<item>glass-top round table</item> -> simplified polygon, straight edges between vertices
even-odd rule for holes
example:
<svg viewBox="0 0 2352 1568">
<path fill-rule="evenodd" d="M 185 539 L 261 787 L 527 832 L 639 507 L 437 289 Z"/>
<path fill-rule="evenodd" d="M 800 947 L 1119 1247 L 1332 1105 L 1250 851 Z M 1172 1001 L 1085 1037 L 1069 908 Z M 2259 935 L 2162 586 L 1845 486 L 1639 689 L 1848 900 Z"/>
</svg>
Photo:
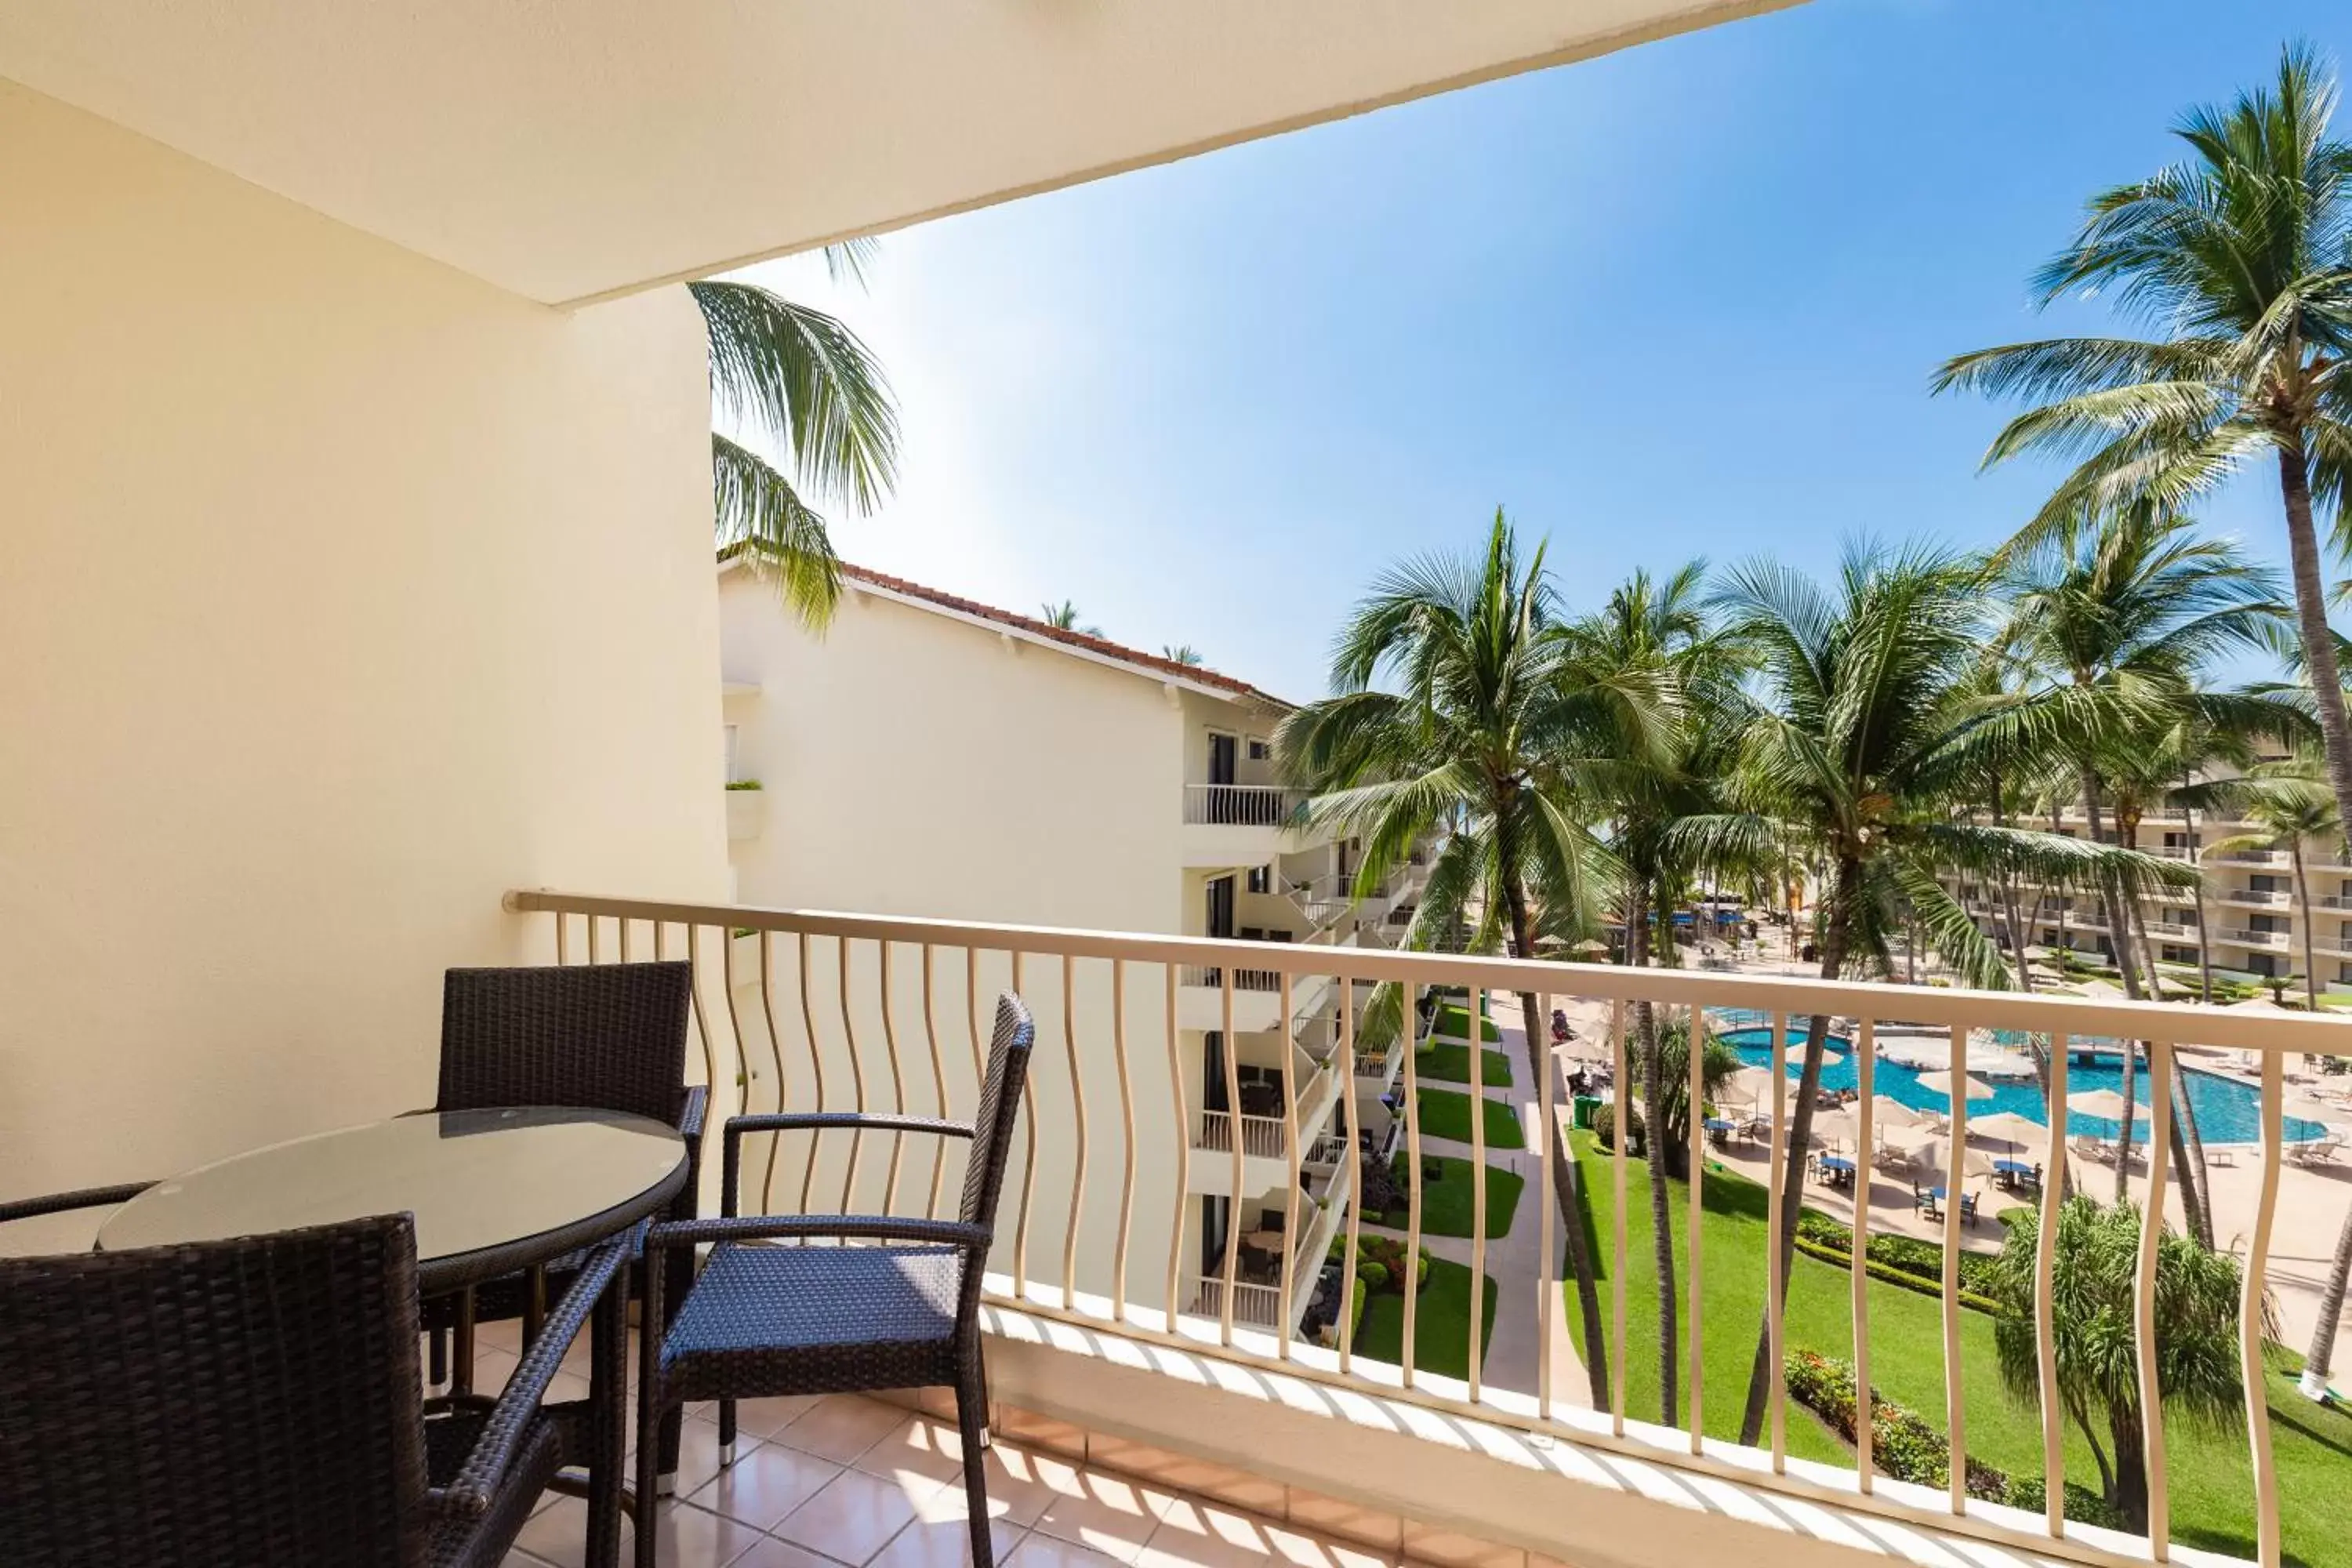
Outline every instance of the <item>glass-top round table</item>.
<svg viewBox="0 0 2352 1568">
<path fill-rule="evenodd" d="M 298 1139 L 235 1155 L 158 1184 L 124 1204 L 100 1228 L 96 1246 L 110 1250 L 217 1239 L 402 1212 L 414 1215 L 421 1293 L 434 1295 L 484 1282 L 609 1237 L 665 1206 L 688 1178 L 688 1147 L 677 1129 L 643 1117 L 580 1108 L 521 1107 L 413 1115 Z"/>
</svg>

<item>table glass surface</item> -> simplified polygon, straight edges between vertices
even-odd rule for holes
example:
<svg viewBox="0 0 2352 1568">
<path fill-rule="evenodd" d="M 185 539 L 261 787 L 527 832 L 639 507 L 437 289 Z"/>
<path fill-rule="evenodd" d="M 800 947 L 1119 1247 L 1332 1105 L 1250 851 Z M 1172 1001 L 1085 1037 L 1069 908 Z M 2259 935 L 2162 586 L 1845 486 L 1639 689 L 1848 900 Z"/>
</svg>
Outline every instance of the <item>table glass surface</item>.
<svg viewBox="0 0 2352 1568">
<path fill-rule="evenodd" d="M 403 1212 L 414 1215 L 419 1262 L 446 1259 L 557 1230 L 638 1199 L 678 1171 L 688 1154 L 677 1130 L 644 1117 L 578 1108 L 525 1107 L 415 1115 L 315 1135 L 237 1154 L 159 1184 L 124 1205 L 100 1229 L 96 1245 L 110 1250 L 211 1240 Z"/>
</svg>

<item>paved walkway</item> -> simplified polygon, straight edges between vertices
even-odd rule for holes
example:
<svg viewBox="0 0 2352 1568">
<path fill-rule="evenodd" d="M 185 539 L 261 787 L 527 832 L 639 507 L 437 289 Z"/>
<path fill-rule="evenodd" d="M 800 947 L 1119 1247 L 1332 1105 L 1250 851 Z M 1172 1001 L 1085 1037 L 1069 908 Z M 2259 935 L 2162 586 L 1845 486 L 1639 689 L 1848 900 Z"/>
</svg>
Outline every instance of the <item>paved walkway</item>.
<svg viewBox="0 0 2352 1568">
<path fill-rule="evenodd" d="M 1548 1270 L 1541 1246 L 1541 1206 L 1549 1178 L 1534 1151 L 1488 1147 L 1487 1164 L 1520 1174 L 1525 1184 L 1508 1232 L 1488 1237 L 1486 1266 L 1497 1291 L 1496 1322 L 1482 1364 L 1482 1381 L 1488 1385 L 1533 1394 L 1542 1365 L 1541 1342 L 1549 1339 L 1551 1395 L 1556 1403 L 1581 1408 L 1591 1405 L 1589 1382 L 1565 1320 L 1558 1258 Z M 1524 1128 L 1532 1126 L 1538 1096 L 1538 1086 L 1528 1082 L 1523 1028 L 1516 1022 L 1495 1018 L 1503 1038 L 1493 1045 L 1511 1061 L 1513 1083 L 1483 1087 L 1486 1099 L 1511 1105 Z M 1475 1248 L 1473 1237 L 1423 1237 L 1432 1256 L 1469 1267 Z M 1470 1143 L 1423 1135 L 1421 1152 L 1472 1160 Z M 1567 1104 L 1564 1075 L 1555 1053 L 1545 1051 L 1545 1068 L 1554 1074 L 1555 1104 L 1564 1111 Z M 1468 1092 L 1468 1085 L 1431 1081 L 1420 1087 Z M 1366 1223 L 1363 1229 L 1403 1239 L 1404 1232 Z M 1556 1248 L 1561 1244 L 1557 1213 L 1551 1237 Z M 1496 1010 L 1517 1018 L 1515 1005 Z"/>
</svg>

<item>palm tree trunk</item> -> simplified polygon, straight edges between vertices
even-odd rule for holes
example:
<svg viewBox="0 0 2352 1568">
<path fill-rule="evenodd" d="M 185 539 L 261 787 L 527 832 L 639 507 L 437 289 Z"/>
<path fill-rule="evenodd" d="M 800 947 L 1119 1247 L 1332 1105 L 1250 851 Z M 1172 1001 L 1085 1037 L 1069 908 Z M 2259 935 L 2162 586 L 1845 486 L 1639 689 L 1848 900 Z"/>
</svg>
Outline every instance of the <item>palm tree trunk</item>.
<svg viewBox="0 0 2352 1568">
<path fill-rule="evenodd" d="M 2013 871 L 2004 868 L 2000 876 L 2005 921 L 2021 990 L 2030 994 L 2033 988 L 2026 950 L 2026 937 L 2021 923 L 2021 913 Z M 1992 817 L 1995 826 L 2010 826 L 2000 774 L 1996 772 L 1991 780 Z"/>
<path fill-rule="evenodd" d="M 1829 1018 L 1818 1013 L 1810 1019 L 1793 1121 L 1788 1132 L 1781 1182 L 1781 1226 L 1771 1242 L 1780 1257 L 1780 1300 L 1768 1300 L 1761 1317 L 1739 1440 L 1752 1447 L 1761 1432 L 1772 1383 L 1770 1327 L 1773 1314 L 1784 1309 L 1798 1221 L 1804 1194 L 1805 1157 L 1821 1079 Z M 1841 858 L 1836 866 L 1822 924 L 1820 978 L 1832 981 L 1840 976 L 1847 938 L 1847 913 L 1860 878 L 1860 865 L 1850 858 Z"/>
<path fill-rule="evenodd" d="M 2216 1249 L 2210 1181 L 2185 1070 L 2177 1056 L 2172 1064 L 2172 1094 L 2175 1105 L 2170 1134 L 2175 1163 L 2184 1175 L 2194 1177 L 2183 1183 L 2184 1207 L 2193 1237 L 2209 1252 Z"/>
<path fill-rule="evenodd" d="M 2307 1005 L 2309 1010 L 2316 1016 L 2319 1011 L 2316 985 L 2316 970 L 2314 956 L 2311 910 L 2301 837 L 2295 837 L 2290 845 L 2291 860 L 2299 908 Z"/>
<path fill-rule="evenodd" d="M 2339 1233 L 2299 1385 L 2301 1393 L 2314 1400 L 2326 1399 L 2336 1338 L 2346 1299 L 2347 1277 L 2352 1277 L 2352 1210 L 2348 1210 Z"/>
<path fill-rule="evenodd" d="M 1653 1004 L 1644 999 L 1633 1005 L 1640 1040 L 1643 1103 L 1645 1121 L 1644 1150 L 1650 1173 L 1650 1205 L 1658 1298 L 1658 1359 L 1662 1424 L 1671 1426 L 1677 1421 L 1679 1334 L 1676 1311 L 1675 1261 L 1671 1224 L 1672 1205 L 1668 1189 L 1668 1152 L 1660 1083 L 1662 1044 Z M 1629 919 L 1629 963 L 1645 967 L 1648 958 L 1646 945 L 1630 942 L 1636 920 L 1646 922 L 1646 889 L 1638 877 L 1628 895 L 1634 918 Z M 1629 1118 L 1621 1114 L 1626 1099 L 1621 1085 L 1618 1097 L 1621 1109 L 1619 1137 L 1629 1136 Z"/>
<path fill-rule="evenodd" d="M 2200 851 L 2198 843 L 2193 807 L 2184 802 L 2182 806 L 2186 853 L 2189 864 L 2198 873 L 2195 893 L 2198 946 L 2202 1001 L 2209 1005 L 2213 1002 L 2212 970 L 2206 927 L 2207 914 Z M 2184 772 L 2184 789 L 2194 784 L 2193 777 Z"/>
<path fill-rule="evenodd" d="M 2120 1092 L 2126 1115 L 2121 1119 L 2118 1137 L 2114 1203 L 2121 1204 L 2126 1200 L 2130 1151 L 2133 1147 L 2137 1119 L 2136 1105 L 2136 1077 L 2139 1043 L 2127 1038 L 2123 1043 Z"/>
<path fill-rule="evenodd" d="M 2171 1080 L 2161 1091 L 2169 1095 L 2176 1108 L 2167 1125 L 2172 1166 L 2180 1185 L 2182 1204 L 2190 1235 L 2210 1252 L 2212 1248 L 2209 1175 L 2203 1162 L 2201 1141 L 2196 1137 L 2191 1117 L 2186 1112 L 2187 1083 L 2177 1056 L 2171 1065 Z M 2162 1000 L 2152 942 L 2148 938 L 2143 914 L 2136 899 L 2130 908 L 2153 998 Z M 2136 834 L 2127 833 L 2126 847 L 2137 848 Z"/>
<path fill-rule="evenodd" d="M 1607 1354 L 1590 1240 L 1584 1224 L 1572 1164 L 1555 1129 L 1546 1129 L 1546 1138 L 1550 1146 L 1550 1175 L 1561 1215 L 1566 1251 L 1580 1299 L 1590 1390 L 1595 1410 L 1610 1409 Z M 1520 958 L 1532 960 L 1535 952 L 1533 922 L 1525 885 L 1517 874 L 1506 872 L 1504 890 L 1511 924 L 1514 950 Z M 1539 1086 L 1551 1068 L 1537 994 L 1531 990 L 1520 993 L 1527 1051 L 1532 1083 Z M 1473 1019 L 1471 1049 L 1484 1048 L 1478 1020 Z M 1473 1281 L 1473 1292 L 1483 1290 L 1483 1282 Z M 1483 1114 L 1483 1107 L 1473 1106 L 1473 1114 Z"/>
<path fill-rule="evenodd" d="M 2326 585 L 2315 531 L 2305 450 L 2299 436 L 2291 443 L 2279 446 L 2278 459 L 2288 531 L 2296 613 L 2301 644 L 2323 738 L 2326 764 L 2343 823 L 2352 826 L 2352 721 L 2347 721 L 2341 674 L 2326 612 Z"/>
</svg>

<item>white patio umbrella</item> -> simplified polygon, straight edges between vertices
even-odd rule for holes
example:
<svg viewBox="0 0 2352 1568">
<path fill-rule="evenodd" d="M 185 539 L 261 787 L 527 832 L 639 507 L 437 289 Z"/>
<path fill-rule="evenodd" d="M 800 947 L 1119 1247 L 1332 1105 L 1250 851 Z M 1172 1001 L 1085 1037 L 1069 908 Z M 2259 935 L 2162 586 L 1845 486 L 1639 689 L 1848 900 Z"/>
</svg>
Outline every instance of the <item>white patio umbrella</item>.
<svg viewBox="0 0 2352 1568">
<path fill-rule="evenodd" d="M 2148 1108 L 2127 1100 L 2116 1089 L 2100 1089 L 2070 1095 L 2066 1102 L 2070 1110 L 2118 1123 L 2129 1119 L 2133 1125 L 2131 1136 L 2136 1142 L 2141 1135 L 2139 1124 L 2147 1120 Z"/>
<path fill-rule="evenodd" d="M 1930 1120 L 1928 1113 L 1884 1093 L 1873 1097 L 1873 1122 L 1882 1135 L 1893 1129 L 1916 1127 L 1924 1124 Z"/>
<path fill-rule="evenodd" d="M 1913 1153 L 1940 1179 L 1949 1168 L 1950 1138 L 1947 1135 L 1934 1133 L 1914 1147 Z M 1969 1177 L 1990 1177 L 1992 1173 L 1992 1158 L 1987 1152 L 1969 1146 L 1963 1146 L 1959 1173 L 1963 1181 Z"/>
<path fill-rule="evenodd" d="M 1954 1076 L 1947 1070 L 1922 1074 L 1917 1080 L 1922 1088 L 1951 1099 L 1954 1088 Z M 1995 1092 L 1990 1086 L 1973 1077 L 1963 1077 L 1960 1081 L 1965 1086 L 1961 1090 L 1970 1101 L 1993 1099 Z"/>
<path fill-rule="evenodd" d="M 2042 1124 L 2016 1112 L 2003 1111 L 1970 1120 L 1967 1131 L 1971 1140 L 1979 1138 L 2002 1143 L 2009 1152 L 2013 1152 L 2021 1143 L 2040 1143 L 2048 1131 Z"/>
</svg>

